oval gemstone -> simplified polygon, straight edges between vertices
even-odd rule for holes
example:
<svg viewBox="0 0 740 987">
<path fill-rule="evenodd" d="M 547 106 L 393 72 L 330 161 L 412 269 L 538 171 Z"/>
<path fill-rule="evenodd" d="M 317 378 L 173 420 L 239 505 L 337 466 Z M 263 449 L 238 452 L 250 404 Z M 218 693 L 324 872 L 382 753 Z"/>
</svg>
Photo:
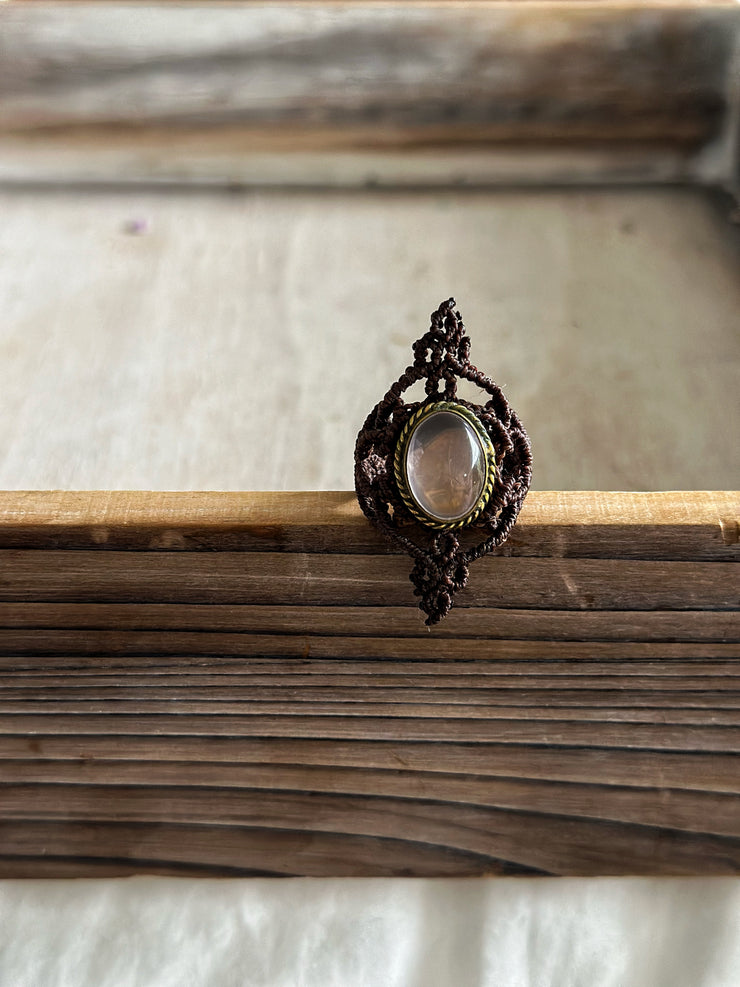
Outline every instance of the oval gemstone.
<svg viewBox="0 0 740 987">
<path fill-rule="evenodd" d="M 486 481 L 486 454 L 480 439 L 473 428 L 462 416 L 449 411 L 437 411 L 422 419 L 414 430 L 407 445 L 405 467 L 409 491 L 422 511 L 436 520 L 448 522 L 460 520 L 472 512 L 482 495 Z"/>
</svg>

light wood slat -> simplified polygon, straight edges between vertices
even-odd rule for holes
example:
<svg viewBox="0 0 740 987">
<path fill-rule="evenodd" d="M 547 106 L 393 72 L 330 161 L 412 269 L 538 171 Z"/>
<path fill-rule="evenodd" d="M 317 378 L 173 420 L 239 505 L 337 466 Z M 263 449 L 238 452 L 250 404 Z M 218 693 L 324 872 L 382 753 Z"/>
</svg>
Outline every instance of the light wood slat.
<svg viewBox="0 0 740 987">
<path fill-rule="evenodd" d="M 408 559 L 387 552 L 348 495 L 28 494 L 0 496 L 0 874 L 203 873 L 273 874 L 734 873 L 740 866 L 740 636 L 737 494 L 533 494 L 506 553 L 472 567 L 470 591 L 440 626 L 426 629 L 408 584 Z"/>
<path fill-rule="evenodd" d="M 98 3 L 79 5 L 4 5 L 0 10 L 0 58 L 3 68 L 0 102 L 0 176 L 16 181 L 162 181 L 231 185 L 264 183 L 329 185 L 621 181 L 730 181 L 731 154 L 698 155 L 710 142 L 729 142 L 733 92 L 727 81 L 739 22 L 733 4 L 600 4 L 414 3 L 284 3 L 177 7 Z"/>
<path fill-rule="evenodd" d="M 185 127 L 109 128 L 85 127 L 0 134 L 0 180 L 5 186 L 41 192 L 62 187 L 84 189 L 178 188 L 234 191 L 255 189 L 372 190 L 431 190 L 571 186 L 715 185 L 734 160 L 730 154 L 705 158 L 696 151 L 701 134 L 676 132 L 673 140 L 632 140 L 623 131 L 607 141 L 571 126 L 567 140 L 558 140 L 554 128 L 529 141 L 523 126 L 508 143 L 506 126 L 488 128 L 480 145 L 471 140 L 471 130 L 456 133 L 463 138 L 460 150 L 453 146 L 448 127 L 431 128 L 403 141 L 392 132 L 390 144 L 382 140 L 372 126 L 310 131 L 282 126 L 271 132 L 221 126 L 216 132 Z M 722 147 L 728 140 L 722 125 L 715 139 Z"/>
<path fill-rule="evenodd" d="M 186 551 L 266 551 L 375 553 L 392 550 L 360 513 L 353 492 L 252 492 L 248 493 L 108 491 L 104 492 L 30 491 L 0 491 L 0 548 L 91 548 Z M 737 560 L 740 553 L 740 493 L 729 491 L 654 492 L 530 491 L 516 527 L 499 554 L 505 555 L 562 558 L 672 559 L 690 561 Z"/>
<path fill-rule="evenodd" d="M 393 606 L 409 604 L 409 560 L 405 557 L 335 555 L 329 556 L 301 553 L 206 553 L 134 553 L 50 550 L 0 552 L 0 600 L 60 602 L 71 599 L 82 602 L 101 600 L 161 602 L 302 605 L 361 605 L 371 599 L 374 605 Z M 644 609 L 738 609 L 740 605 L 740 567 L 730 563 L 560 559 L 486 558 L 477 565 L 469 587 L 457 596 L 457 606 L 593 610 Z"/>
</svg>

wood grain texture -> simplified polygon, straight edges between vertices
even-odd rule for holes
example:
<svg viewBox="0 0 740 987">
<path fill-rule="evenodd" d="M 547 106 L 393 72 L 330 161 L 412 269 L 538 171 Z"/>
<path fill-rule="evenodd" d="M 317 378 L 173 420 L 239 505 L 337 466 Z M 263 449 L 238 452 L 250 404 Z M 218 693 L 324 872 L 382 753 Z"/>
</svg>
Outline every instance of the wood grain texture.
<svg viewBox="0 0 740 987">
<path fill-rule="evenodd" d="M 323 553 L 380 554 L 393 551 L 359 512 L 354 493 L 342 491 L 310 492 L 238 492 L 60 491 L 0 491 L 0 548 L 59 549 L 129 549 L 162 552 L 254 551 Z M 737 560 L 740 542 L 740 493 L 717 491 L 616 492 L 590 491 L 532 491 L 525 501 L 518 524 L 496 557 L 651 559 L 697 562 Z"/>
<path fill-rule="evenodd" d="M 218 875 L 727 874 L 740 872 L 740 579 L 736 493 L 531 493 L 509 545 L 476 565 L 453 613 L 430 633 L 414 605 L 405 561 L 379 542 L 349 494 L 44 493 L 0 494 L 0 874 L 7 876 L 123 875 L 137 872 Z"/>
<path fill-rule="evenodd" d="M 444 183 L 723 180 L 730 179 L 733 100 L 730 71 L 740 29 L 740 16 L 733 4 L 554 3 L 548 4 L 474 3 L 324 3 L 210 5 L 10 4 L 0 8 L 0 173 L 6 180 L 129 181 L 336 185 Z"/>
</svg>

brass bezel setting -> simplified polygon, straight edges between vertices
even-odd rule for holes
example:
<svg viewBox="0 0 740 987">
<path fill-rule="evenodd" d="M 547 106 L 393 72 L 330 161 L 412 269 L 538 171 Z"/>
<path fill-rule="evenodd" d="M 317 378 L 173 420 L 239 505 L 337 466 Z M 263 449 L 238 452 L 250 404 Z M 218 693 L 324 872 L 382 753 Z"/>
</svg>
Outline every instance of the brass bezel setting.
<svg viewBox="0 0 740 987">
<path fill-rule="evenodd" d="M 473 523 L 484 509 L 491 495 L 497 474 L 495 451 L 489 435 L 475 413 L 465 406 L 453 401 L 438 401 L 420 406 L 410 417 L 404 426 L 397 441 L 394 457 L 394 473 L 399 493 L 405 505 L 414 518 L 425 526 L 437 530 L 451 530 L 458 529 Z M 444 521 L 427 514 L 416 501 L 411 492 L 406 469 L 406 453 L 413 434 L 421 422 L 437 412 L 447 412 L 457 415 L 473 428 L 481 444 L 484 453 L 486 468 L 485 484 L 477 501 L 471 511 L 461 518 Z"/>
</svg>

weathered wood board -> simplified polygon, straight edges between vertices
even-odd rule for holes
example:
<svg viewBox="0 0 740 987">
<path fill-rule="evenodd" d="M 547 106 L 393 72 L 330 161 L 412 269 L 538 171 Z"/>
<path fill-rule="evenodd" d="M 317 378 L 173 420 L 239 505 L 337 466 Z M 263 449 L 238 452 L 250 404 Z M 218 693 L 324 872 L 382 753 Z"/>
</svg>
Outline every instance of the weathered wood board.
<svg viewBox="0 0 740 987">
<path fill-rule="evenodd" d="M 352 494 L 46 493 L 0 494 L 0 875 L 65 876 L 139 873 L 355 875 L 544 874 L 730 874 L 740 869 L 740 495 L 727 493 L 530 493 L 518 527 L 498 556 L 477 563 L 455 609 L 439 627 L 428 631 L 415 607 L 405 558 L 392 554 L 359 513 Z"/>
<path fill-rule="evenodd" d="M 737 182 L 738 51 L 740 12 L 732 2 L 495 3 L 329 3 L 146 4 L 4 4 L 0 6 L 0 179 L 17 182 L 157 182 L 232 185 L 496 184 L 693 181 L 733 187 Z"/>
</svg>

